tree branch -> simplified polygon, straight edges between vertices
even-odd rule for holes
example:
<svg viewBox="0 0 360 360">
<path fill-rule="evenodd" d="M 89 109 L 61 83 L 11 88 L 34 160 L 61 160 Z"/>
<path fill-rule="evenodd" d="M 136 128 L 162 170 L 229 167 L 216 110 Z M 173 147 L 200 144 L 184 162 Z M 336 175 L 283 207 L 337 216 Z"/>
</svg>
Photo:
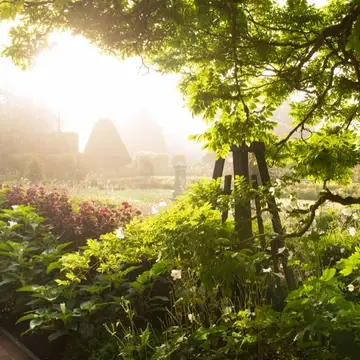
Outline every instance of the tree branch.
<svg viewBox="0 0 360 360">
<path fill-rule="evenodd" d="M 317 209 L 321 206 L 327 201 L 340 204 L 344 206 L 347 206 L 356 204 L 360 204 L 360 198 L 356 197 L 349 196 L 344 198 L 337 194 L 333 194 L 328 188 L 325 188 L 321 194 L 318 200 L 312 205 L 311 205 L 309 209 L 302 209 L 294 210 L 293 213 L 301 214 L 305 214 L 310 212 L 310 215 L 305 224 L 303 228 L 297 232 L 292 233 L 284 235 L 285 238 L 295 238 L 303 236 L 307 232 L 311 226 L 314 220 Z"/>
<path fill-rule="evenodd" d="M 291 130 L 287 136 L 277 144 L 278 148 L 275 155 L 277 155 L 282 147 L 282 146 L 286 144 L 288 140 L 292 137 L 292 135 L 305 125 L 308 120 L 312 117 L 314 113 L 323 103 L 327 94 L 331 88 L 333 83 L 334 73 L 335 69 L 340 65 L 340 61 L 332 66 L 330 73 L 330 77 L 329 82 L 326 88 L 323 92 L 318 98 L 316 102 L 311 109 L 307 114 L 303 120 Z"/>
</svg>

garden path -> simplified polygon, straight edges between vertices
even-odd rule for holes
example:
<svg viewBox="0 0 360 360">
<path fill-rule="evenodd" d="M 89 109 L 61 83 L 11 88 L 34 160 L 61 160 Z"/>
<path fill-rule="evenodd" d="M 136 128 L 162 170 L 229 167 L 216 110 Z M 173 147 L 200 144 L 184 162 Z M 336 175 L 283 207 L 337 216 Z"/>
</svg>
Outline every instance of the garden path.
<svg viewBox="0 0 360 360">
<path fill-rule="evenodd" d="M 30 360 L 30 357 L 29 357 L 15 344 L 4 335 L 0 332 L 0 360 Z"/>
</svg>

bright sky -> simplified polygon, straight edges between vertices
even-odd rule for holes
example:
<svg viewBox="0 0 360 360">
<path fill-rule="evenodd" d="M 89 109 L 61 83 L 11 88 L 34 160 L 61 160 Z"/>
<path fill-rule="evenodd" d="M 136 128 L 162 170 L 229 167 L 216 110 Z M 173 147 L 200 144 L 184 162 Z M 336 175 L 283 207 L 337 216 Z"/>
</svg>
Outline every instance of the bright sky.
<svg viewBox="0 0 360 360">
<path fill-rule="evenodd" d="M 185 140 L 189 134 L 202 132 L 205 127 L 201 120 L 192 118 L 191 114 L 184 108 L 182 99 L 176 87 L 177 79 L 175 75 L 162 75 L 155 73 L 144 75 L 144 71 L 139 75 L 141 63 L 138 59 L 132 59 L 122 62 L 100 53 L 98 49 L 83 38 L 79 37 L 75 38 L 68 34 L 56 35 L 51 39 L 52 47 L 41 54 L 36 60 L 33 68 L 24 72 L 14 66 L 9 59 L 0 59 L 0 88 L 4 87 L 20 94 L 29 95 L 37 101 L 47 105 L 60 114 L 65 130 L 78 132 L 80 136 L 80 150 L 84 147 L 89 134 L 96 120 L 101 117 L 109 117 L 116 122 L 120 122 L 130 118 L 141 110 L 145 110 L 152 114 L 154 120 L 163 127 L 166 138 L 174 134 L 181 136 Z M 0 46 L 6 42 L 7 26 L 0 23 Z M 323 5 L 327 0 L 309 0 L 317 5 Z"/>
<path fill-rule="evenodd" d="M 131 59 L 121 62 L 115 58 L 102 54 L 84 38 L 63 34 L 51 37 L 52 47 L 38 56 L 32 69 L 23 71 L 13 65 L 9 59 L 0 59 L 0 87 L 4 87 L 20 94 L 29 95 L 38 101 L 51 107 L 55 114 L 58 110 L 61 118 L 65 125 L 65 129 L 78 132 L 80 136 L 80 149 L 84 146 L 88 136 L 96 120 L 101 117 L 109 117 L 116 122 L 126 121 L 140 111 L 145 110 L 149 112 L 154 120 L 163 127 L 166 137 L 176 134 L 185 140 L 189 134 L 201 132 L 204 128 L 204 124 L 198 119 L 193 119 L 189 111 L 184 108 L 183 100 L 176 87 L 177 83 L 177 75 L 161 75 L 154 72 L 148 73 L 144 68 L 139 72 L 141 65 L 140 59 Z M 0 25 L 0 43 L 6 39 L 6 25 Z"/>
</svg>

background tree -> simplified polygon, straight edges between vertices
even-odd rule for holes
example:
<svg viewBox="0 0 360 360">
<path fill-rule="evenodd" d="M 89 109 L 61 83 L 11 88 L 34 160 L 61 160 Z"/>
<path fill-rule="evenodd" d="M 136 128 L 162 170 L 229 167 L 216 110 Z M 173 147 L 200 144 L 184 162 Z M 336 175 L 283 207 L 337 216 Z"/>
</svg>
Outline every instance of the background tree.
<svg viewBox="0 0 360 360">
<path fill-rule="evenodd" d="M 111 120 L 107 119 L 99 119 L 94 127 L 84 150 L 84 154 L 90 167 L 94 169 L 117 170 L 126 165 L 131 163 L 131 159 L 125 146 L 115 126 Z"/>
<path fill-rule="evenodd" d="M 16 95 L 4 90 L 0 90 L 0 120 L 1 132 L 17 131 L 21 130 L 21 132 L 50 132 L 56 130 L 56 118 L 55 114 L 45 107 L 35 103 L 28 98 Z"/>
<path fill-rule="evenodd" d="M 44 180 L 44 174 L 43 167 L 39 160 L 35 158 L 28 164 L 28 168 L 26 172 L 26 176 L 33 184 L 41 181 Z"/>
<path fill-rule="evenodd" d="M 122 135 L 122 138 L 129 152 L 132 156 L 140 152 L 167 153 L 167 148 L 164 135 L 161 126 L 156 123 L 149 113 L 144 110 L 139 110 L 135 116 L 125 122 L 120 123 L 118 126 L 119 131 Z"/>
</svg>

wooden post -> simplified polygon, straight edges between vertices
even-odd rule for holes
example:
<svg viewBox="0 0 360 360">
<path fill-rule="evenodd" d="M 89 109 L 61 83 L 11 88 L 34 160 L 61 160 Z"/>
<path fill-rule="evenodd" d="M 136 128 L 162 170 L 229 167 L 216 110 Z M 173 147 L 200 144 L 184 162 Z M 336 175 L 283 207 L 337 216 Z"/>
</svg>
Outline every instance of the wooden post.
<svg viewBox="0 0 360 360">
<path fill-rule="evenodd" d="M 216 160 L 213 173 L 213 177 L 211 177 L 215 180 L 222 177 L 223 176 L 223 172 L 225 163 L 225 159 L 224 158 L 220 158 Z"/>
<path fill-rule="evenodd" d="M 235 229 L 238 234 L 241 245 L 239 246 L 242 248 L 251 248 L 252 244 L 249 240 L 253 236 L 252 229 L 251 214 L 250 199 L 244 201 L 235 203 Z M 244 146 L 240 148 L 236 146 L 232 146 L 233 158 L 234 176 L 242 176 L 245 180 L 248 185 L 249 183 L 248 150 L 249 149 Z"/>
<path fill-rule="evenodd" d="M 260 243 L 263 250 L 264 252 L 266 249 L 266 241 L 264 233 L 265 233 L 264 225 L 261 213 L 261 208 L 260 199 L 259 195 L 255 195 L 255 205 L 257 218 L 259 234 L 260 236 Z M 251 178 L 253 187 L 256 191 L 258 188 L 258 182 L 257 175 L 252 175 Z"/>
<path fill-rule="evenodd" d="M 232 175 L 227 175 L 225 176 L 224 187 L 224 195 L 230 195 L 231 193 L 231 187 L 232 179 Z M 229 212 L 228 210 L 224 210 L 222 214 L 222 223 L 225 223 L 228 218 L 228 214 Z"/>
<path fill-rule="evenodd" d="M 296 288 L 296 283 L 294 274 L 292 270 L 288 268 L 287 263 L 288 251 L 283 251 L 280 255 L 278 252 L 279 248 L 284 247 L 284 241 L 282 235 L 284 235 L 283 229 L 282 229 L 280 217 L 274 196 L 269 196 L 268 203 L 269 208 L 272 218 L 272 223 L 274 231 L 280 235 L 273 239 L 272 238 L 271 245 L 272 255 L 274 262 L 274 272 L 279 272 L 278 258 L 280 258 L 284 270 L 285 276 L 289 289 L 292 290 Z M 264 143 L 258 142 L 253 144 L 253 149 L 255 153 L 260 175 L 263 185 L 267 186 L 271 185 L 270 177 L 265 158 L 265 147 Z"/>
</svg>

